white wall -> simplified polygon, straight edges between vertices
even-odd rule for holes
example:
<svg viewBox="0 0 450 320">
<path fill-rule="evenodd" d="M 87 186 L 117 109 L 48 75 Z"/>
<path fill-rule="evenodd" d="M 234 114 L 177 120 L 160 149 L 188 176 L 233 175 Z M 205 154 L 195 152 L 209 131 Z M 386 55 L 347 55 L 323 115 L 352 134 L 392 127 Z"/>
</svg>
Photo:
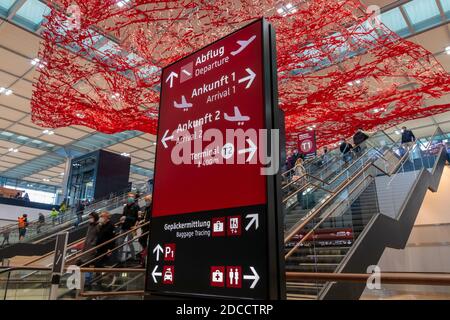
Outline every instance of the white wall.
<svg viewBox="0 0 450 320">
<path fill-rule="evenodd" d="M 444 169 L 439 186 L 438 192 L 434 193 L 428 191 L 425 198 L 418 215 L 415 225 L 424 225 L 437 224 L 450 223 L 450 166 L 445 166 Z"/>
</svg>

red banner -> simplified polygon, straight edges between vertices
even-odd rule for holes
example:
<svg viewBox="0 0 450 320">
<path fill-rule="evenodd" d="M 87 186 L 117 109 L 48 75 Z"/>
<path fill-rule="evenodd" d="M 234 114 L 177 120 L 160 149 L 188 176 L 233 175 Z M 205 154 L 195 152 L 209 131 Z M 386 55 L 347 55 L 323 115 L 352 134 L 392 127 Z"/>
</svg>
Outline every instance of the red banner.
<svg viewBox="0 0 450 320">
<path fill-rule="evenodd" d="M 304 132 L 298 134 L 298 149 L 299 153 L 305 155 L 306 157 L 311 156 L 315 156 L 316 154 L 317 149 L 316 140 L 315 130 L 313 130 Z"/>
</svg>

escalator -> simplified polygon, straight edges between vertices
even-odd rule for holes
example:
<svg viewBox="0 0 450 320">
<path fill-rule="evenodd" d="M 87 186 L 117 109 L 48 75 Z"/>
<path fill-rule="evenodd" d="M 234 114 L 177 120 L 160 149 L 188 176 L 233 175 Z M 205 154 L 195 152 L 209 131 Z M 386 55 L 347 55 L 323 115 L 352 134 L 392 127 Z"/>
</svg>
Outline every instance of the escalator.
<svg viewBox="0 0 450 320">
<path fill-rule="evenodd" d="M 446 150 L 441 146 L 424 148 L 416 144 L 407 147 L 403 147 L 387 142 L 383 151 L 377 154 L 368 161 L 363 162 L 357 171 L 349 173 L 347 179 L 335 189 L 314 208 L 301 214 L 300 218 L 293 226 L 288 219 L 288 228 L 285 234 L 286 272 L 366 273 L 368 266 L 376 265 L 386 247 L 397 248 L 404 248 L 427 190 L 436 191 L 446 159 Z M 358 299 L 365 288 L 365 284 L 289 281 L 287 285 L 288 299 Z"/>
<path fill-rule="evenodd" d="M 331 158 L 326 165 L 316 166 L 317 160 L 305 168 L 306 174 L 300 177 L 291 175 L 291 180 L 283 186 L 283 191 L 284 195 L 283 204 L 285 219 L 285 231 L 289 231 L 299 220 L 314 211 L 314 207 L 319 207 L 321 203 L 331 197 L 335 191 L 344 183 L 350 179 L 354 174 L 362 169 L 366 164 L 374 162 L 380 162 L 380 158 L 385 159 L 384 163 L 380 163 L 380 165 L 387 165 L 399 160 L 399 155 L 393 151 L 399 149 L 399 143 L 394 142 L 391 138 L 382 131 L 376 133 L 367 140 L 361 148 L 360 153 L 354 153 L 351 162 L 345 163 L 342 159 L 341 152 L 337 149 L 331 151 Z"/>
<path fill-rule="evenodd" d="M 141 265 L 141 260 L 133 259 L 129 253 L 129 246 L 133 246 L 138 253 L 141 249 L 138 243 L 140 238 L 149 234 L 138 231 L 150 223 L 145 222 L 124 233 L 118 234 L 111 240 L 84 252 L 77 251 L 67 254 L 65 266 L 78 265 L 82 273 L 80 281 L 81 289 L 75 290 L 67 287 L 67 282 L 71 274 L 67 273 L 61 276 L 60 283 L 56 296 L 58 300 L 89 299 L 106 299 L 110 298 L 129 299 L 138 299 L 142 296 L 145 277 L 144 270 Z M 40 262 L 41 266 L 25 266 L 0 269 L 0 300 L 48 299 L 50 295 L 51 279 L 51 269 L 54 252 L 50 252 L 39 259 L 34 259 L 34 265 Z M 95 254 L 93 258 L 85 258 L 96 252 L 103 246 L 108 245 L 109 241 L 114 243 L 114 248 L 102 255 Z M 105 255 L 109 257 L 107 263 L 102 264 L 101 268 L 94 267 Z M 72 244 L 67 247 L 79 247 L 84 239 Z M 123 236 L 131 236 L 125 242 L 118 240 Z"/>
<path fill-rule="evenodd" d="M 11 245 L 5 247 L 0 249 L 0 260 L 7 259 L 17 256 L 42 256 L 52 251 L 55 245 L 55 234 L 62 232 L 69 232 L 69 243 L 74 242 L 84 237 L 86 233 L 87 227 L 88 214 L 93 211 L 102 211 L 106 210 L 111 213 L 113 222 L 117 222 L 122 212 L 123 205 L 126 201 L 128 191 L 111 199 L 102 199 L 91 205 L 84 210 L 83 221 L 80 225 L 75 226 L 77 218 L 75 212 L 68 213 L 61 222 L 54 225 L 50 223 L 40 230 L 42 232 L 37 233 L 37 224 L 33 222 L 30 223 L 25 240 L 19 242 L 18 238 L 16 225 L 13 226 L 13 230 L 10 235 Z M 145 188 L 141 190 L 142 198 L 146 195 Z"/>
</svg>

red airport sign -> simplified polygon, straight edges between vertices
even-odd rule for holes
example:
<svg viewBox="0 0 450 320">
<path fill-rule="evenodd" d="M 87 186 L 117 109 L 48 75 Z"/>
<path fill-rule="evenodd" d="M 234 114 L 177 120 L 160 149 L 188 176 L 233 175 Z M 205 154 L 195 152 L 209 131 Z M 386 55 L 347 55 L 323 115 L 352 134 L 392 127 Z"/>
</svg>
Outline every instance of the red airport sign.
<svg viewBox="0 0 450 320">
<path fill-rule="evenodd" d="M 279 177 L 261 175 L 260 153 L 266 152 L 267 138 L 248 134 L 241 142 L 234 133 L 276 129 L 279 122 L 276 91 L 276 66 L 273 28 L 265 21 L 261 19 L 163 69 L 162 76 L 157 147 L 146 288 L 152 296 L 165 295 L 209 297 L 258 298 L 263 299 L 284 297 L 284 281 L 269 275 L 282 274 L 281 216 L 279 212 Z M 208 135 L 211 130 L 224 136 L 224 141 L 208 141 Z"/>
</svg>

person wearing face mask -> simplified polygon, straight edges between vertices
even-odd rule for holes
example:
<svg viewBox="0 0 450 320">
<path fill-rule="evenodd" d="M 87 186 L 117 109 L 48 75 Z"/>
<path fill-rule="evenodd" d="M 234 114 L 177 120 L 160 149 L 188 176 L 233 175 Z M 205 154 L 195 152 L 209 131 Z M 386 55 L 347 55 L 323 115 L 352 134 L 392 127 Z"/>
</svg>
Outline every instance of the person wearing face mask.
<svg viewBox="0 0 450 320">
<path fill-rule="evenodd" d="M 103 211 L 100 215 L 98 226 L 98 230 L 97 237 L 96 246 L 101 246 L 97 249 L 96 256 L 97 257 L 103 256 L 97 260 L 95 264 L 96 267 L 103 267 L 108 261 L 111 255 L 109 254 L 102 256 L 102 255 L 115 248 L 115 241 L 112 241 L 104 245 L 102 245 L 115 237 L 114 232 L 114 226 L 110 219 L 111 216 L 109 212 Z"/>
<path fill-rule="evenodd" d="M 139 206 L 136 202 L 134 195 L 131 193 L 128 194 L 127 203 L 124 207 L 122 216 L 120 220 L 121 225 L 121 229 L 120 233 L 122 234 L 126 233 L 135 226 L 138 220 L 139 210 L 140 210 Z M 125 247 L 129 247 L 131 258 L 134 259 L 136 258 L 134 245 L 132 241 L 128 246 L 126 245 L 122 247 L 119 251 L 119 259 L 123 262 L 127 260 L 125 251 Z M 127 233 L 129 234 L 123 236 L 118 239 L 118 245 L 130 240 L 133 236 L 132 233 Z"/>
<path fill-rule="evenodd" d="M 150 221 L 151 216 L 152 196 L 148 195 L 144 198 L 145 202 L 145 207 L 139 219 L 139 224 L 144 224 Z M 143 236 L 141 236 L 138 240 L 143 249 L 141 253 L 141 263 L 144 268 L 145 266 L 145 260 L 148 252 L 147 251 L 148 239 L 149 235 L 147 234 Z M 141 228 L 141 234 L 144 234 L 150 231 L 150 224 L 148 224 L 142 227 Z"/>
<path fill-rule="evenodd" d="M 98 227 L 99 216 L 97 212 L 91 212 L 88 216 L 89 223 L 83 248 L 82 252 L 85 252 L 93 248 L 97 245 Z M 81 259 L 78 263 L 80 265 L 84 263 L 88 262 L 95 258 L 96 253 L 94 249 L 88 253 L 83 255 Z"/>
</svg>

